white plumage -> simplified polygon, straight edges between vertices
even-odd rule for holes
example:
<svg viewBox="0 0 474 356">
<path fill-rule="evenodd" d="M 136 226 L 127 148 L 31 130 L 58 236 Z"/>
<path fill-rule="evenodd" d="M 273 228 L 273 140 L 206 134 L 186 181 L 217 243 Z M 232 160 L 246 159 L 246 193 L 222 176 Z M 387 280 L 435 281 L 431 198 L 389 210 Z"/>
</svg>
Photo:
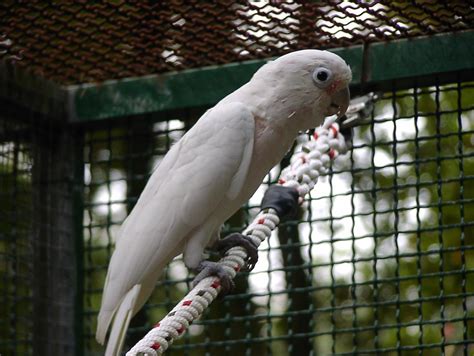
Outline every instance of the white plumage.
<svg viewBox="0 0 474 356">
<path fill-rule="evenodd" d="M 194 126 L 179 142 L 174 145 L 154 172 L 134 208 L 121 227 L 115 250 L 110 263 L 104 289 L 96 336 L 98 342 L 103 343 L 111 322 L 112 328 L 105 355 L 119 355 L 130 319 L 143 305 L 149 297 L 164 267 L 177 255 L 183 253 L 185 264 L 190 268 L 196 268 L 202 260 L 204 248 L 217 239 L 219 228 L 256 190 L 267 172 L 278 163 L 290 147 L 298 131 L 319 125 L 325 116 L 346 111 L 349 100 L 347 86 L 351 79 L 350 69 L 340 57 L 325 51 L 306 50 L 291 53 L 265 65 L 254 75 L 251 81 L 225 98 L 202 116 Z"/>
</svg>

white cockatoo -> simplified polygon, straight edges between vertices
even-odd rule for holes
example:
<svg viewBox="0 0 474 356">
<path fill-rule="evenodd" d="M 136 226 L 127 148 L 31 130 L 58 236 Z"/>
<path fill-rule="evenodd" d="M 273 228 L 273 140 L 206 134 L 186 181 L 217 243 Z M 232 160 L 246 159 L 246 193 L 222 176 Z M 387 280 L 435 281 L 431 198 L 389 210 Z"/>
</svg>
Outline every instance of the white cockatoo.
<svg viewBox="0 0 474 356">
<path fill-rule="evenodd" d="M 336 114 L 342 117 L 350 103 L 348 86 L 351 79 L 351 69 L 338 55 L 329 52 L 309 49 L 290 53 L 264 65 L 255 73 L 249 82 L 226 97 L 206 112 L 190 130 L 173 146 L 153 173 L 135 206 L 121 227 L 114 252 L 110 262 L 104 288 L 96 335 L 98 342 L 103 344 L 111 322 L 112 327 L 106 351 L 106 356 L 119 355 L 130 319 L 144 304 L 151 294 L 162 271 L 173 258 L 183 252 L 186 267 L 199 271 L 207 269 L 210 274 L 219 274 L 217 269 L 208 262 L 204 264 L 204 249 L 218 240 L 221 225 L 249 199 L 261 183 L 264 177 L 282 158 L 291 146 L 299 131 L 313 128 L 321 124 L 325 117 Z"/>
</svg>

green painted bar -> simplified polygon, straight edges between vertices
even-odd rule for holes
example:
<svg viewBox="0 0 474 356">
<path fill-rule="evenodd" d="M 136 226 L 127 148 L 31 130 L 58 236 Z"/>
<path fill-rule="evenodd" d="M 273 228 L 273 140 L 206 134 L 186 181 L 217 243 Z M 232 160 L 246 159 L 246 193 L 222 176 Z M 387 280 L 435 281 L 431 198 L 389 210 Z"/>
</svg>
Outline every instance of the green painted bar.
<svg viewBox="0 0 474 356">
<path fill-rule="evenodd" d="M 367 82 L 380 82 L 404 78 L 425 76 L 440 73 L 474 69 L 474 31 L 465 31 L 446 34 L 441 34 L 428 37 L 421 37 L 403 40 L 397 40 L 384 43 L 375 43 L 370 45 L 368 58 L 369 62 L 367 67 L 369 70 L 367 78 Z"/>
<path fill-rule="evenodd" d="M 70 118 L 74 121 L 80 121 L 91 118 L 98 119 L 147 113 L 212 105 L 228 94 L 248 81 L 254 72 L 262 65 L 265 61 L 253 61 L 242 63 L 238 63 L 217 67 L 210 67 L 136 78 L 106 82 L 99 85 L 81 85 L 68 88 L 71 105 Z"/>
</svg>

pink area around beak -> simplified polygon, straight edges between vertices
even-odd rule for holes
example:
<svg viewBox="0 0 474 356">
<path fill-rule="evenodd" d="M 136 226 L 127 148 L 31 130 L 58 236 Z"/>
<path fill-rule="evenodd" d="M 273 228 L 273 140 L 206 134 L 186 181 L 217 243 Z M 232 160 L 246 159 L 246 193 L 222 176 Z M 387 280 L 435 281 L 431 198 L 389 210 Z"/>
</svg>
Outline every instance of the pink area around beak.
<svg viewBox="0 0 474 356">
<path fill-rule="evenodd" d="M 340 86 L 341 82 L 340 80 L 334 80 L 334 82 L 326 88 L 327 93 L 331 96 L 336 92 L 338 91 Z"/>
</svg>

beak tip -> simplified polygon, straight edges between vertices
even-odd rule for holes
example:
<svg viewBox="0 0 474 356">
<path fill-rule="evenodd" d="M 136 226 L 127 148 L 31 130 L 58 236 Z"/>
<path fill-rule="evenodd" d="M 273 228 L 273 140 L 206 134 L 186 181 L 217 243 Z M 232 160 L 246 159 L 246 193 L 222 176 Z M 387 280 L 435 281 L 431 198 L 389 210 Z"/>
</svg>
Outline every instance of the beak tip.
<svg viewBox="0 0 474 356">
<path fill-rule="evenodd" d="M 349 107 L 350 101 L 350 95 L 348 87 L 345 87 L 337 92 L 332 96 L 330 105 L 328 111 L 327 116 L 336 115 L 338 119 L 344 116 Z"/>
<path fill-rule="evenodd" d="M 348 87 L 345 87 L 338 92 L 335 97 L 335 100 L 339 107 L 338 118 L 340 118 L 344 116 L 349 106 L 350 102 L 350 92 Z"/>
</svg>

